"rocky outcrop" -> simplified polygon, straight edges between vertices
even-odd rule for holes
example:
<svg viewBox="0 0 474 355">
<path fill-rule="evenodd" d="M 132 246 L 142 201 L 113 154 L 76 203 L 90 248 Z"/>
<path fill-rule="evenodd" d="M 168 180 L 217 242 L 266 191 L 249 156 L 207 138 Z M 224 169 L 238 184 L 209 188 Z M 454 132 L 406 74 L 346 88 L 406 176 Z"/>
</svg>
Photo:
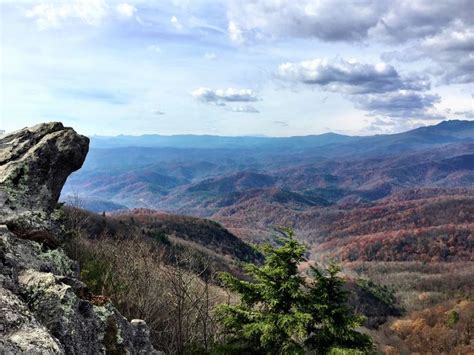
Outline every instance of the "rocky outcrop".
<svg viewBox="0 0 474 355">
<path fill-rule="evenodd" d="M 81 167 L 88 150 L 88 138 L 78 135 L 72 128 L 64 128 L 61 123 L 48 123 L 15 132 L 0 139 L 0 353 L 91 354 L 143 354 L 156 353 L 150 343 L 148 329 L 144 321 L 136 320 L 129 322 L 107 300 L 90 296 L 86 286 L 78 278 L 76 263 L 67 257 L 59 246 L 62 240 L 61 230 L 52 216 L 63 185 L 70 174 Z"/>
<path fill-rule="evenodd" d="M 5 224 L 18 236 L 47 243 L 51 246 L 57 244 L 59 234 L 54 232 L 54 224 L 50 223 L 49 215 L 55 207 L 62 188 L 68 176 L 74 171 L 80 168 L 88 151 L 88 138 L 77 134 L 72 128 L 66 128 L 60 123 L 54 123 L 42 124 L 18 131 L 3 137 L 0 141 L 0 224 Z"/>
</svg>

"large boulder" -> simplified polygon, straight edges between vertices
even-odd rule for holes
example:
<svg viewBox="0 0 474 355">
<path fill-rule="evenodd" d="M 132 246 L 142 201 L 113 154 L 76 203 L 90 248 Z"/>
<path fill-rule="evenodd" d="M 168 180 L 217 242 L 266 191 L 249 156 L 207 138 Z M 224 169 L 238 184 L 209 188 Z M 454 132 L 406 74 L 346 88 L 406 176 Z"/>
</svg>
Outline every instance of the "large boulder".
<svg viewBox="0 0 474 355">
<path fill-rule="evenodd" d="M 60 122 L 54 122 L 23 129 L 0 138 L 0 224 L 6 224 L 17 236 L 42 242 L 52 246 L 57 244 L 59 235 L 55 230 L 54 224 L 49 216 L 56 206 L 62 188 L 68 176 L 82 166 L 88 151 L 89 139 L 76 133 L 72 128 L 65 128 Z"/>
<path fill-rule="evenodd" d="M 127 321 L 107 299 L 90 295 L 85 284 L 79 280 L 77 264 L 69 258 L 59 246 L 61 229 L 54 220 L 54 211 L 62 188 L 69 174 L 81 167 L 88 150 L 88 138 L 77 134 L 73 129 L 63 127 L 62 123 L 47 123 L 24 129 L 0 138 L 0 354 L 15 353 L 68 354 L 145 354 L 156 353 L 149 340 L 149 332 L 145 322 L 140 320 Z"/>
<path fill-rule="evenodd" d="M 88 151 L 89 139 L 76 133 L 72 128 L 65 128 L 60 122 L 54 122 L 23 129 L 0 138 L 0 204 L 2 208 L 0 212 L 0 223 L 11 216 L 24 211 L 42 211 L 51 212 L 57 203 L 62 188 L 68 176 L 82 166 Z"/>
</svg>

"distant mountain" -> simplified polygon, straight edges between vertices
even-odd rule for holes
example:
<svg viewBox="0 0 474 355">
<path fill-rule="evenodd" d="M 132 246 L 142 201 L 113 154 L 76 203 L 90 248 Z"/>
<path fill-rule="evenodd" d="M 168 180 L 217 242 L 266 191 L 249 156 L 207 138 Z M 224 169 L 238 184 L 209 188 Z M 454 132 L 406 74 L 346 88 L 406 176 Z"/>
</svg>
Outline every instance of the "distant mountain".
<svg viewBox="0 0 474 355">
<path fill-rule="evenodd" d="M 268 175 L 251 172 L 240 172 L 229 176 L 219 177 L 205 180 L 190 186 L 185 190 L 189 192 L 208 192 L 221 193 L 240 192 L 254 189 L 258 189 L 272 187 L 276 183 L 277 179 Z"/>
<path fill-rule="evenodd" d="M 90 197 L 85 198 L 81 198 L 80 203 L 81 207 L 89 211 L 96 212 L 112 211 L 121 210 L 127 209 L 127 206 L 119 204 L 106 200 Z M 61 200 L 67 204 L 74 205 L 74 201 L 75 197 L 70 195 L 68 196 L 61 196 Z"/>
<path fill-rule="evenodd" d="M 90 152 L 83 168 L 69 179 L 62 194 L 79 193 L 86 199 L 92 198 L 130 207 L 152 208 L 197 216 L 219 216 L 223 209 L 241 210 L 245 206 L 259 206 L 262 216 L 264 211 L 292 208 L 296 210 L 376 201 L 406 189 L 417 188 L 470 188 L 474 182 L 474 121 L 446 121 L 439 124 L 398 134 L 355 137 L 332 134 L 313 136 L 280 138 L 262 137 L 172 136 L 149 135 L 145 136 L 93 137 Z"/>
<path fill-rule="evenodd" d="M 96 136 L 91 137 L 91 147 L 96 148 L 140 147 L 157 148 L 171 148 L 218 149 L 222 148 L 229 149 L 256 148 L 268 148 L 272 149 L 280 147 L 302 148 L 315 147 L 335 143 L 347 142 L 356 140 L 358 138 L 332 133 L 325 134 L 306 136 L 282 137 L 249 136 L 233 137 L 205 135 L 174 135 L 170 136 L 156 135 L 129 136 L 123 135 L 114 137 Z"/>
<path fill-rule="evenodd" d="M 388 135 L 364 136 L 350 136 L 333 133 L 327 133 L 318 135 L 283 137 L 268 137 L 242 136 L 238 137 L 203 135 L 173 135 L 169 136 L 159 135 L 152 135 L 132 136 L 122 135 L 113 137 L 101 136 L 91 136 L 91 149 L 129 148 L 131 147 L 152 148 L 215 149 L 284 149 L 288 148 L 293 150 L 320 147 L 328 145 L 345 143 L 380 142 L 384 141 L 389 144 L 406 143 L 410 140 L 416 140 L 412 143 L 436 144 L 459 141 L 465 138 L 471 139 L 474 135 L 474 121 L 451 120 L 442 122 L 438 125 L 418 128 L 411 131 Z"/>
</svg>

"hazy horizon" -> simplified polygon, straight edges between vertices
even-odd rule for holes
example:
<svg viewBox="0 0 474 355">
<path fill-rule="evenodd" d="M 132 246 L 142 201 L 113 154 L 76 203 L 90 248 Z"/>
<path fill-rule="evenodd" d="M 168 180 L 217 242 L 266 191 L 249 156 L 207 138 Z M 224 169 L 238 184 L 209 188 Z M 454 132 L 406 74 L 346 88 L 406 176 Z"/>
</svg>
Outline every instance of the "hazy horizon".
<svg viewBox="0 0 474 355">
<path fill-rule="evenodd" d="M 458 122 L 474 122 L 474 120 L 464 119 L 447 119 L 436 123 L 426 125 L 422 125 L 402 130 L 398 132 L 387 132 L 377 133 L 377 132 L 362 134 L 338 133 L 339 132 L 330 131 L 319 133 L 311 133 L 300 135 L 283 135 L 277 136 L 277 135 L 253 134 L 226 135 L 214 134 L 200 134 L 186 133 L 164 134 L 157 132 L 138 134 L 131 134 L 121 133 L 114 135 L 85 134 L 90 138 L 110 138 L 131 137 L 135 138 L 146 137 L 204 137 L 235 138 L 281 138 L 314 137 L 326 135 L 336 135 L 352 137 L 367 137 L 381 135 L 387 135 L 403 133 L 411 131 L 414 129 L 419 128 L 436 126 L 441 123 L 457 121 Z M 9 134 L 15 131 L 9 131 L 1 132 L 3 131 L 0 126 L 0 134 Z M 20 130 L 24 128 L 24 127 L 17 129 Z"/>
<path fill-rule="evenodd" d="M 149 136 L 172 137 L 188 136 L 201 137 L 209 136 L 211 137 L 234 138 L 282 138 L 305 137 L 326 135 L 330 134 L 347 136 L 352 137 L 365 137 L 379 135 L 395 134 L 407 132 L 417 128 L 436 126 L 441 123 L 446 122 L 458 121 L 461 122 L 474 122 L 474 120 L 464 119 L 447 119 L 436 123 L 415 127 L 399 131 L 399 132 L 370 133 L 364 134 L 352 134 L 348 133 L 344 134 L 331 131 L 314 134 L 310 133 L 302 135 L 287 135 L 275 136 L 260 134 L 250 134 L 230 135 L 208 134 L 192 134 L 181 133 L 171 134 L 151 133 L 139 134 L 135 135 L 131 134 L 103 135 L 88 135 L 92 138 L 106 138 L 129 137 L 142 137 Z"/>
</svg>

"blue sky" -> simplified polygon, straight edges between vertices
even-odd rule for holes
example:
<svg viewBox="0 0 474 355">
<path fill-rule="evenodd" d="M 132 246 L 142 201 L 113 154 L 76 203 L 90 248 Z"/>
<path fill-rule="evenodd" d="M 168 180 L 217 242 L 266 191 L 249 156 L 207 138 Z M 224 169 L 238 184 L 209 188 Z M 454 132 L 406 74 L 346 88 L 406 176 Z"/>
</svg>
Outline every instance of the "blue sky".
<svg viewBox="0 0 474 355">
<path fill-rule="evenodd" d="M 449 119 L 473 119 L 474 69 L 474 3 L 470 0 L 414 0 L 406 1 L 360 0 L 313 0 L 145 1 L 72 0 L 68 1 L 1 1 L 1 108 L 0 127 L 9 131 L 45 121 L 60 121 L 88 135 L 145 134 L 153 133 L 166 134 L 270 135 L 275 136 L 316 134 L 330 131 L 349 134 L 370 134 L 396 132 Z"/>
</svg>

